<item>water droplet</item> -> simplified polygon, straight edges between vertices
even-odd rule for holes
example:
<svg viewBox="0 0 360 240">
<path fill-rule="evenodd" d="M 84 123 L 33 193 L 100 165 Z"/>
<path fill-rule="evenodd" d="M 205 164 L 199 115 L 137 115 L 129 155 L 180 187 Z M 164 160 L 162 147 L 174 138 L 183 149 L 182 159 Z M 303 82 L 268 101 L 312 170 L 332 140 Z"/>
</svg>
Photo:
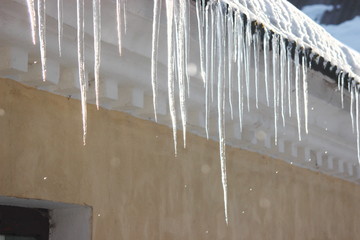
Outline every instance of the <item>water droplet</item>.
<svg viewBox="0 0 360 240">
<path fill-rule="evenodd" d="M 274 172 L 277 174 L 280 172 L 278 171 Z"/>
<path fill-rule="evenodd" d="M 255 136 L 257 140 L 265 140 L 266 136 L 267 136 L 266 132 L 265 132 L 262 130 L 258 130 L 257 132 L 256 130 Z"/>
<path fill-rule="evenodd" d="M 312 112 L 314 109 L 314 107 L 311 107 Z"/>
<path fill-rule="evenodd" d="M 207 234 L 210 232 L 208 230 L 204 232 Z"/>
<path fill-rule="evenodd" d="M 210 168 L 209 165 L 205 164 L 204 163 L 201 167 L 201 172 L 204 174 L 208 174 L 210 172 Z"/>
<path fill-rule="evenodd" d="M 187 67 L 187 71 L 189 76 L 195 76 L 198 72 L 197 65 L 193 63 L 189 63 Z"/>
<path fill-rule="evenodd" d="M 252 191 L 254 189 L 250 188 L 249 191 Z"/>
<path fill-rule="evenodd" d="M 328 131 L 328 128 L 325 128 L 325 131 Z"/>
<path fill-rule="evenodd" d="M 100 214 L 96 215 L 99 217 L 102 215 Z"/>
<path fill-rule="evenodd" d="M 293 162 L 290 162 L 291 165 L 293 165 Z"/>
<path fill-rule="evenodd" d="M 259 202 L 260 207 L 263 208 L 269 208 L 271 204 L 270 200 L 266 198 L 261 198 Z"/>
<path fill-rule="evenodd" d="M 329 151 L 325 151 L 325 154 L 329 153 L 327 152 Z"/>
<path fill-rule="evenodd" d="M 185 188 L 187 188 L 187 185 L 184 185 Z"/>
<path fill-rule="evenodd" d="M 242 211 L 242 214 L 246 213 L 244 212 L 246 211 Z"/>
<path fill-rule="evenodd" d="M 47 177 L 43 177 L 44 180 L 47 180 Z"/>
<path fill-rule="evenodd" d="M 307 160 L 310 162 L 313 160 L 310 158 Z"/>
</svg>

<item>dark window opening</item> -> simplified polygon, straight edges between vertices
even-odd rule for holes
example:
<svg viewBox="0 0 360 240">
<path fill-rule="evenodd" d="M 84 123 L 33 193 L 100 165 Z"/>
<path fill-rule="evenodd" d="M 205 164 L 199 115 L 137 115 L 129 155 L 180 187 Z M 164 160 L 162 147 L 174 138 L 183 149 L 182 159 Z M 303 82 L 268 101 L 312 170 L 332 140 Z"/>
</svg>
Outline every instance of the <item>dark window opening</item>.
<svg viewBox="0 0 360 240">
<path fill-rule="evenodd" d="M 44 209 L 28 208 L 8 206 L 0 206 L 0 240 L 49 240 L 49 214 L 48 210 Z"/>
</svg>

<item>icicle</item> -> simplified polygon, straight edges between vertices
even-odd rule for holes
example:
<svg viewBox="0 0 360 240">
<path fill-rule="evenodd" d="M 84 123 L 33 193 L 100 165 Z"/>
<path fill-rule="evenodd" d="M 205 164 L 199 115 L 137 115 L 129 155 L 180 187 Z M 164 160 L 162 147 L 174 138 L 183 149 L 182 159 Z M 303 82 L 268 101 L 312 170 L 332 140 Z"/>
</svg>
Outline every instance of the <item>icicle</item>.
<svg viewBox="0 0 360 240">
<path fill-rule="evenodd" d="M 127 0 L 123 0 L 123 14 L 124 28 L 124 32 L 126 35 L 127 29 L 127 19 L 126 10 Z"/>
<path fill-rule="evenodd" d="M 247 22 L 245 32 L 245 48 L 244 46 L 245 54 L 245 78 L 247 98 L 247 108 L 249 112 L 250 110 L 250 61 L 251 41 L 251 21 L 248 16 L 247 18 Z"/>
<path fill-rule="evenodd" d="M 288 109 L 289 117 L 291 117 L 292 113 L 292 102 L 291 98 L 292 78 L 291 78 L 292 76 L 291 71 L 292 67 L 291 63 L 292 59 L 291 54 L 291 49 L 290 45 L 288 45 L 287 50 L 287 56 L 286 54 L 287 60 L 287 75 L 288 99 Z"/>
<path fill-rule="evenodd" d="M 203 17 L 203 13 L 201 9 L 203 7 L 201 6 L 200 5 L 200 0 L 196 1 L 196 10 L 198 25 L 199 42 L 200 60 L 201 76 L 204 83 L 205 85 L 205 75 L 204 58 L 204 54 L 203 37 L 203 30 L 202 25 L 203 27 L 203 20 L 202 22 Z"/>
<path fill-rule="evenodd" d="M 158 90 L 157 75 L 157 69 L 158 53 L 159 31 L 160 27 L 161 5 L 162 0 L 155 0 L 154 2 L 153 15 L 152 38 L 152 46 L 151 67 L 151 75 L 152 85 L 153 99 L 153 103 L 155 120 L 157 123 L 157 94 Z"/>
<path fill-rule="evenodd" d="M 308 91 L 307 74 L 307 63 L 305 55 L 305 52 L 302 57 L 302 69 L 303 83 L 303 87 L 304 111 L 305 132 L 307 135 L 308 133 Z"/>
<path fill-rule="evenodd" d="M 63 0 L 59 0 L 57 1 L 58 21 L 58 40 L 59 56 L 61 56 L 62 50 L 62 46 L 63 28 Z"/>
<path fill-rule="evenodd" d="M 298 133 L 299 141 L 301 141 L 301 126 L 300 107 L 300 90 L 299 77 L 300 73 L 299 68 L 299 50 L 298 46 L 296 46 L 295 53 L 294 62 L 295 60 L 295 82 L 296 100 L 296 111 L 297 117 Z"/>
<path fill-rule="evenodd" d="M 350 109 L 350 113 L 352 125 L 352 131 L 354 134 L 355 129 L 354 131 L 355 128 L 354 125 L 354 116 L 353 112 L 354 96 L 354 90 L 355 88 L 351 85 L 353 85 L 352 81 L 350 84 L 349 82 L 350 96 L 351 94 Z"/>
<path fill-rule="evenodd" d="M 267 55 L 269 51 L 269 32 L 266 28 L 265 30 L 263 42 L 264 56 L 264 71 L 265 75 L 264 78 L 265 84 L 265 88 L 266 96 L 267 106 L 270 106 L 269 96 L 268 79 L 268 59 Z"/>
<path fill-rule="evenodd" d="M 360 165 L 360 144 L 359 127 L 359 97 L 358 90 L 357 86 L 355 86 L 355 90 L 356 106 L 356 131 L 357 145 L 357 149 L 358 161 Z"/>
<path fill-rule="evenodd" d="M 84 0 L 77 0 L 77 37 L 78 59 L 78 64 L 79 78 L 81 97 L 82 114 L 83 128 L 83 142 L 84 146 L 86 144 L 87 124 L 87 118 L 86 95 L 86 88 L 87 86 L 85 76 L 85 71 L 84 48 Z"/>
<path fill-rule="evenodd" d="M 45 0 L 38 0 L 38 20 L 39 34 L 40 50 L 42 69 L 42 75 L 43 81 L 46 81 L 46 70 L 47 72 L 46 63 L 46 11 Z"/>
<path fill-rule="evenodd" d="M 95 62 L 94 69 L 95 83 L 96 103 L 97 108 L 99 111 L 99 84 L 100 80 L 99 78 L 100 64 L 101 58 L 100 60 L 101 50 L 101 0 L 93 0 L 93 16 L 94 46 L 94 58 Z"/>
<path fill-rule="evenodd" d="M 280 96 L 281 104 L 281 109 L 282 121 L 284 128 L 285 126 L 285 98 L 284 100 L 285 92 L 285 72 L 286 54 L 286 50 L 285 41 L 281 36 L 280 38 L 280 48 L 281 46 L 280 53 L 280 92 L 281 98 Z"/>
<path fill-rule="evenodd" d="M 243 52 L 243 43 L 244 45 L 242 30 L 243 32 L 243 22 L 242 18 L 240 14 L 236 14 L 236 24 L 240 34 L 238 34 L 237 43 L 236 42 L 237 48 L 237 70 L 238 90 L 238 98 L 239 118 L 239 127 L 240 133 L 242 132 L 243 122 L 243 92 L 242 75 L 242 71 L 243 57 L 244 59 Z"/>
<path fill-rule="evenodd" d="M 259 103 L 258 94 L 258 68 L 259 64 L 258 57 L 259 52 L 258 51 L 259 34 L 256 32 L 255 32 L 253 44 L 254 50 L 253 48 L 254 54 L 254 69 L 255 85 L 255 89 L 256 105 L 257 110 L 258 108 L 258 101 Z"/>
<path fill-rule="evenodd" d="M 172 124 L 174 145 L 175 157 L 177 154 L 177 142 L 176 121 L 175 98 L 174 93 L 174 57 L 173 53 L 174 47 L 173 27 L 174 9 L 174 5 L 173 0 L 166 0 L 166 5 L 167 27 L 167 38 L 168 60 L 168 88 L 169 106 Z"/>
<path fill-rule="evenodd" d="M 214 66 L 215 60 L 215 55 L 214 51 L 215 45 L 216 40 L 214 35 L 215 31 L 215 27 L 214 11 L 212 6 L 210 4 L 210 8 L 211 26 L 211 49 L 210 54 L 211 70 L 210 79 L 211 85 L 210 83 L 211 93 L 211 99 L 213 102 L 214 98 L 214 86 L 215 64 Z"/>
<path fill-rule="evenodd" d="M 231 119 L 233 119 L 233 113 L 232 94 L 232 67 L 233 57 L 232 55 L 234 51 L 233 34 L 233 14 L 232 10 L 228 10 L 230 11 L 227 14 L 227 31 L 228 49 L 228 97 L 230 108 Z"/>
<path fill-rule="evenodd" d="M 279 40 L 279 36 L 275 34 L 273 34 L 272 43 L 272 51 L 273 71 L 273 96 L 274 124 L 274 129 L 275 137 L 274 142 L 275 140 L 275 145 L 277 145 L 277 138 L 278 134 L 277 123 L 278 123 L 277 119 L 278 115 L 277 110 L 278 106 L 277 101 L 278 103 L 278 91 L 277 93 L 278 88 L 277 84 L 278 80 L 277 73 L 278 75 L 278 58 Z"/>
<path fill-rule="evenodd" d="M 342 70 L 340 73 L 339 71 L 337 82 L 338 86 L 337 84 L 338 87 L 339 92 L 341 88 L 341 75 L 343 74 Z"/>
<path fill-rule="evenodd" d="M 218 41 L 217 44 L 219 64 L 218 65 L 218 116 L 219 138 L 220 155 L 221 165 L 221 171 L 222 181 L 224 200 L 224 205 L 225 219 L 227 225 L 228 223 L 227 197 L 227 175 L 226 168 L 225 137 L 225 129 L 224 125 L 225 125 L 224 121 L 225 109 L 224 78 L 223 74 L 224 72 L 224 59 L 225 55 L 224 42 L 224 35 L 223 16 L 221 6 L 220 4 L 217 9 L 218 11 L 216 25 L 217 23 L 217 37 Z"/>
<path fill-rule="evenodd" d="M 122 32 L 121 25 L 122 27 L 121 16 L 121 0 L 116 0 L 116 8 L 117 26 L 117 31 L 118 45 L 119 55 L 123 54 L 122 53 Z"/>
<path fill-rule="evenodd" d="M 185 96 L 186 98 L 185 72 L 184 74 L 185 56 L 185 23 L 184 23 L 186 16 L 186 0 L 179 0 L 180 5 L 179 9 L 180 13 L 180 18 L 178 18 L 178 32 L 176 41 L 177 43 L 177 52 L 178 54 L 177 65 L 179 84 L 179 92 L 180 108 L 182 123 L 183 133 L 184 149 L 186 146 L 186 126 L 187 122 L 186 103 Z"/>
<path fill-rule="evenodd" d="M 344 85 L 345 75 L 346 74 L 342 73 L 341 80 L 341 104 L 343 110 L 344 107 Z"/>
<path fill-rule="evenodd" d="M 235 12 L 232 17 L 234 19 L 233 22 L 233 35 L 234 39 L 233 40 L 234 46 L 233 61 L 236 62 L 237 62 L 238 48 L 237 44 L 238 40 L 238 36 L 239 32 L 238 23 L 236 19 L 237 17 L 237 13 Z"/>
<path fill-rule="evenodd" d="M 35 46 L 36 42 L 36 18 L 35 5 L 34 0 L 27 0 L 27 4 L 29 16 L 31 30 L 32 42 Z"/>
<path fill-rule="evenodd" d="M 184 25 L 185 30 L 184 35 L 185 33 L 185 44 L 184 48 L 185 54 L 185 70 L 186 80 L 187 92 L 187 96 L 190 97 L 190 78 L 188 72 L 188 63 L 189 49 L 190 49 L 189 45 L 190 27 L 190 0 L 186 0 L 186 7 L 185 16 L 186 14 L 184 21 L 185 27 Z"/>
<path fill-rule="evenodd" d="M 205 128 L 207 139 L 209 139 L 209 91 L 210 71 L 210 61 L 209 50 L 213 47 L 209 45 L 209 4 L 206 8 L 205 13 L 205 65 L 206 69 L 205 88 Z"/>
</svg>

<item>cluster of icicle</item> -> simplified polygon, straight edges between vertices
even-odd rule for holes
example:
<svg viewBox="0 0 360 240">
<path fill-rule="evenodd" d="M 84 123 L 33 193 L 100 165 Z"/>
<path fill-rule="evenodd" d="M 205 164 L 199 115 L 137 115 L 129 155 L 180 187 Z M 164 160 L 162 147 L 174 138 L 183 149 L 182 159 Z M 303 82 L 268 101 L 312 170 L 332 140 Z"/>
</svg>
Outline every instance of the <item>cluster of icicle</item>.
<svg viewBox="0 0 360 240">
<path fill-rule="evenodd" d="M 212 102 L 217 102 L 218 129 L 225 216 L 226 223 L 228 223 L 226 159 L 225 148 L 225 120 L 226 112 L 230 112 L 231 119 L 237 119 L 240 131 L 242 131 L 244 114 L 250 111 L 250 87 L 254 85 L 255 97 L 255 109 L 259 108 L 259 94 L 265 94 L 267 106 L 273 110 L 275 143 L 277 145 L 278 124 L 286 125 L 286 118 L 296 115 L 299 141 L 303 133 L 308 134 L 308 92 L 307 71 L 311 66 L 311 58 L 304 48 L 294 43 L 260 23 L 239 11 L 235 4 L 228 4 L 231 0 L 199 0 L 195 2 L 198 25 L 201 77 L 203 81 L 205 94 L 205 126 L 207 138 L 209 138 L 210 106 Z M 186 146 L 186 128 L 187 124 L 186 101 L 190 91 L 190 81 L 187 68 L 189 52 L 190 12 L 191 0 L 154 0 L 151 75 L 155 118 L 157 121 L 157 68 L 160 21 L 162 3 L 165 3 L 167 28 L 168 76 L 168 92 L 170 113 L 172 122 L 175 153 L 177 153 L 177 141 L 176 92 L 179 96 L 181 123 L 183 131 L 184 147 Z M 46 81 L 46 0 L 27 0 L 33 45 L 36 43 L 38 33 L 43 80 Z M 81 96 L 83 128 L 83 140 L 85 145 L 87 126 L 86 98 L 87 84 L 85 77 L 84 34 L 84 0 L 76 0 L 77 10 L 77 33 L 78 65 Z M 96 100 L 97 107 L 99 107 L 99 82 L 101 42 L 101 0 L 92 0 L 93 16 L 94 51 L 94 69 Z M 350 113 L 352 122 L 352 128 L 357 135 L 358 158 L 360 159 L 359 116 L 359 104 L 358 87 L 355 81 L 347 81 L 351 97 Z M 115 5 L 119 51 L 121 56 L 121 45 L 122 33 L 126 31 L 125 0 L 116 0 Z M 58 12 L 58 33 L 59 53 L 61 57 L 63 33 L 63 0 L 57 0 Z M 340 72 L 338 81 L 342 105 L 346 75 L 346 72 Z M 232 96 L 233 92 L 237 93 L 236 102 Z M 296 105 L 294 114 L 292 110 L 292 105 Z M 258 74 L 264 72 L 263 78 Z M 234 116 L 236 111 L 239 116 Z"/>
<path fill-rule="evenodd" d="M 225 150 L 225 118 L 227 110 L 224 106 L 229 106 L 231 119 L 237 118 L 241 133 L 243 128 L 243 117 L 246 111 L 250 112 L 250 86 L 255 86 L 255 108 L 259 109 L 259 94 L 265 94 L 267 106 L 273 110 L 275 144 L 277 144 L 278 130 L 278 124 L 286 125 L 286 118 L 294 114 L 297 120 L 298 136 L 300 142 L 303 134 L 308 134 L 308 89 L 307 72 L 311 65 L 311 55 L 303 47 L 288 40 L 238 10 L 219 0 L 209 1 L 199 1 L 195 1 L 198 26 L 201 77 L 204 83 L 205 99 L 205 126 L 207 138 L 209 138 L 209 124 L 210 102 L 217 101 L 217 115 L 221 168 L 221 176 L 223 188 L 225 219 L 228 224 L 226 159 Z M 167 43 L 168 61 L 168 93 L 175 148 L 175 154 L 177 149 L 176 131 L 177 127 L 175 103 L 176 81 L 178 86 L 181 120 L 185 144 L 186 136 L 186 92 L 189 92 L 189 76 L 187 75 L 189 26 L 188 10 L 191 2 L 187 0 L 166 0 Z M 156 120 L 157 98 L 157 61 L 161 0 L 154 0 L 152 52 L 152 76 L 153 100 Z M 351 118 L 354 126 L 353 108 L 354 94 L 356 95 L 356 106 L 358 106 L 358 91 L 351 87 Z M 345 74 L 339 73 L 339 88 L 343 96 Z M 264 77 L 260 78 L 259 72 L 260 60 L 263 64 Z M 359 153 L 359 130 L 358 121 L 356 121 L 357 140 Z M 233 92 L 237 92 L 237 100 L 233 102 Z M 234 116 L 234 107 L 238 107 L 238 116 Z M 358 119 L 358 108 L 356 108 L 356 118 Z M 291 111 L 295 104 L 295 113 Z"/>
<path fill-rule="evenodd" d="M 77 20 L 77 37 L 78 69 L 81 97 L 83 131 L 83 143 L 86 144 L 87 122 L 87 108 L 86 104 L 87 98 L 86 94 L 88 85 L 85 76 L 85 57 L 84 53 L 85 49 L 84 40 L 84 27 L 85 23 L 84 18 L 84 0 L 76 0 Z M 42 71 L 42 75 L 43 81 L 46 81 L 46 74 L 47 70 L 46 57 L 46 0 L 27 0 L 27 4 L 30 22 L 32 38 L 32 41 L 35 46 L 36 42 L 36 33 L 38 32 Z M 99 108 L 99 83 L 100 65 L 101 61 L 100 57 L 101 53 L 101 0 L 92 0 L 93 18 L 94 51 L 94 74 L 95 82 L 96 104 L 97 108 Z M 119 53 L 121 56 L 122 42 L 122 32 L 126 32 L 126 0 L 116 0 L 115 6 L 116 12 L 117 30 Z M 63 35 L 63 0 L 57 0 L 58 37 L 59 55 L 61 58 Z"/>
</svg>

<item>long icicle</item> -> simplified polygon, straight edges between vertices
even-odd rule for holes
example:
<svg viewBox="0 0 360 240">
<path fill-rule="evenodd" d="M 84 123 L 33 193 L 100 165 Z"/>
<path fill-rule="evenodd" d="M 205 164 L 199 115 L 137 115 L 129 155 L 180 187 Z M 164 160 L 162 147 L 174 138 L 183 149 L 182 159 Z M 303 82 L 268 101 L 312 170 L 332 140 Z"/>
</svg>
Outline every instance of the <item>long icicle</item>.
<svg viewBox="0 0 360 240">
<path fill-rule="evenodd" d="M 341 76 L 341 104 L 343 110 L 344 107 L 344 87 L 345 75 L 344 72 Z"/>
<path fill-rule="evenodd" d="M 87 86 L 85 76 L 85 70 L 84 47 L 84 0 L 77 0 L 77 37 L 78 59 L 78 66 L 79 78 L 81 97 L 82 114 L 83 132 L 83 142 L 84 146 L 86 144 L 87 124 L 87 113 L 86 98 L 86 94 Z"/>
<path fill-rule="evenodd" d="M 290 118 L 292 114 L 292 100 L 291 95 L 292 81 L 291 77 L 292 77 L 291 71 L 292 67 L 291 60 L 292 62 L 291 52 L 291 48 L 289 44 L 287 48 L 286 47 L 287 55 L 286 53 L 287 61 L 287 81 L 288 99 L 288 113 Z"/>
<path fill-rule="evenodd" d="M 294 62 L 295 60 L 295 82 L 296 100 L 296 111 L 297 117 L 298 133 L 299 141 L 301 141 L 301 125 L 300 106 L 300 90 L 299 77 L 300 73 L 299 68 L 299 48 L 300 47 L 296 46 L 295 53 Z"/>
<path fill-rule="evenodd" d="M 118 46 L 119 54 L 121 57 L 122 53 L 122 22 L 121 17 L 122 19 L 121 12 L 121 0 L 116 0 L 116 12 L 117 26 L 117 30 Z"/>
<path fill-rule="evenodd" d="M 174 57 L 173 53 L 174 49 L 173 25 L 174 11 L 174 4 L 173 0 L 166 0 L 166 5 L 167 27 L 167 38 L 168 60 L 168 88 L 169 106 L 172 124 L 173 132 L 173 136 L 175 156 L 177 155 L 177 145 L 176 112 L 175 105 L 174 82 Z"/>
<path fill-rule="evenodd" d="M 284 39 L 281 36 L 280 39 L 280 48 L 281 46 L 280 53 L 280 90 L 281 112 L 283 127 L 285 127 L 285 72 L 286 54 L 286 48 Z"/>
<path fill-rule="evenodd" d="M 231 119 L 233 119 L 233 112 L 232 93 L 232 71 L 233 55 L 232 57 L 234 50 L 234 44 L 233 39 L 234 41 L 233 34 L 233 14 L 232 10 L 229 10 L 229 11 L 226 18 L 227 20 L 227 29 L 228 51 L 228 97 L 230 108 Z"/>
<path fill-rule="evenodd" d="M 355 86 L 355 92 L 356 104 L 355 109 L 356 107 L 356 130 L 357 146 L 357 151 L 358 161 L 360 164 L 360 144 L 359 127 L 359 95 L 358 91 L 359 91 L 356 85 Z"/>
<path fill-rule="evenodd" d="M 245 73 L 246 71 L 245 78 L 246 87 L 247 99 L 247 110 L 250 111 L 250 62 L 251 42 L 251 35 L 252 37 L 251 30 L 251 21 L 248 16 L 247 20 L 245 32 L 245 48 L 244 46 L 245 54 Z"/>
<path fill-rule="evenodd" d="M 302 57 L 302 67 L 303 85 L 303 92 L 304 116 L 305 129 L 305 133 L 308 134 L 308 92 L 307 73 L 307 62 L 305 54 L 305 52 Z"/>
<path fill-rule="evenodd" d="M 157 69 L 158 53 L 159 37 L 161 9 L 161 0 L 155 0 L 154 2 L 153 15 L 152 36 L 152 45 L 151 66 L 151 78 L 152 86 L 153 100 L 154 114 L 155 120 L 157 123 L 157 94 L 158 90 L 157 75 Z"/>
<path fill-rule="evenodd" d="M 46 11 L 45 0 L 38 0 L 38 19 L 39 35 L 40 51 L 41 59 L 42 71 L 42 75 L 43 81 L 46 81 L 47 64 L 46 63 Z"/>
<path fill-rule="evenodd" d="M 58 44 L 59 56 L 63 55 L 62 54 L 62 47 L 63 29 L 63 0 L 57 0 L 57 7 L 58 25 Z"/>
<path fill-rule="evenodd" d="M 278 121 L 277 122 L 278 115 L 277 110 L 278 106 L 277 101 L 278 103 L 278 88 L 277 83 L 278 79 L 277 74 L 278 63 L 277 58 L 278 60 L 279 39 L 278 35 L 274 34 L 273 33 L 272 44 L 272 50 L 273 74 L 273 80 L 272 78 L 273 84 L 273 96 L 274 124 L 274 132 L 275 136 L 274 141 L 275 141 L 275 145 L 277 145 L 278 129 L 277 127 Z"/>
<path fill-rule="evenodd" d="M 29 16 L 31 30 L 32 42 L 35 46 L 36 42 L 36 16 L 35 5 L 34 0 L 27 0 L 27 4 Z"/>
<path fill-rule="evenodd" d="M 214 31 L 215 25 L 215 16 L 213 7 L 210 4 L 210 9 L 211 27 L 212 28 L 211 35 L 211 40 L 210 59 L 210 63 L 211 65 L 210 70 L 211 68 L 210 81 L 211 99 L 213 102 L 214 98 L 214 84 L 215 66 L 215 52 L 214 54 L 215 44 L 216 40 L 214 35 L 215 29 Z"/>
<path fill-rule="evenodd" d="M 259 98 L 258 94 L 259 90 L 258 91 L 259 86 L 258 81 L 258 75 L 259 57 L 258 47 L 259 41 L 259 35 L 257 31 L 255 31 L 253 44 L 254 50 L 253 48 L 254 54 L 254 69 L 255 87 L 255 99 L 256 107 L 257 109 L 259 108 L 258 101 L 259 103 Z"/>
<path fill-rule="evenodd" d="M 197 0 L 196 3 L 196 12 L 198 24 L 199 43 L 200 59 L 200 66 L 201 76 L 204 84 L 205 86 L 205 72 L 204 59 L 204 55 L 203 36 L 203 20 L 202 22 L 203 17 L 202 4 L 199 2 L 202 0 Z"/>
<path fill-rule="evenodd" d="M 209 90 L 210 80 L 210 54 L 209 50 L 212 49 L 212 46 L 209 46 L 210 42 L 209 23 L 209 5 L 206 6 L 205 15 L 205 65 L 206 69 L 205 88 L 205 130 L 207 139 L 209 139 L 209 98 L 210 93 L 209 95 L 210 88 Z M 211 30 L 213 31 L 213 27 Z"/>
<path fill-rule="evenodd" d="M 349 87 L 351 96 L 350 105 L 350 113 L 352 126 L 352 130 L 353 134 L 355 132 L 354 119 L 353 109 L 354 107 L 353 108 L 354 102 L 354 89 L 355 89 L 353 85 L 353 82 L 351 82 L 350 84 L 349 82 Z"/>
<path fill-rule="evenodd" d="M 268 78 L 268 62 L 269 44 L 269 32 L 266 28 L 265 30 L 263 42 L 264 63 L 264 74 L 265 90 L 266 96 L 267 106 L 270 106 L 269 95 Z"/>
<path fill-rule="evenodd" d="M 185 70 L 186 80 L 187 92 L 187 96 L 190 97 L 190 78 L 188 69 L 188 65 L 189 61 L 188 61 L 190 53 L 189 52 L 190 48 L 189 44 L 190 28 L 190 0 L 186 0 L 185 21 L 184 19 L 185 27 L 185 33 L 184 31 L 185 37 L 185 43 L 184 48 L 185 54 Z"/>
<path fill-rule="evenodd" d="M 243 32 L 243 22 L 242 18 L 240 14 L 237 14 L 236 17 L 237 26 L 240 33 L 239 35 L 238 33 L 237 46 L 237 55 L 238 53 L 237 61 L 237 65 L 238 93 L 238 99 L 239 119 L 239 127 L 240 133 L 242 132 L 243 124 L 243 92 L 242 75 L 243 71 L 242 71 L 244 58 L 243 51 L 244 44 L 242 30 Z"/>
<path fill-rule="evenodd" d="M 187 123 L 186 100 L 186 91 L 184 67 L 185 65 L 185 30 L 186 8 L 186 0 L 179 0 L 180 5 L 179 9 L 180 13 L 180 17 L 178 19 L 178 31 L 177 38 L 178 60 L 177 58 L 178 67 L 177 65 L 179 84 L 179 90 L 180 110 L 182 123 L 183 133 L 184 149 L 186 146 L 186 127 Z"/>
<path fill-rule="evenodd" d="M 125 35 L 127 31 L 127 17 L 126 10 L 127 0 L 123 0 L 123 14 L 124 30 Z"/>
<path fill-rule="evenodd" d="M 94 42 L 94 61 L 95 59 L 94 68 L 95 84 L 96 104 L 98 111 L 99 109 L 99 92 L 100 72 L 101 52 L 101 0 L 93 0 L 93 22 Z"/>
<path fill-rule="evenodd" d="M 217 19 L 216 23 L 217 27 L 217 36 L 218 44 L 217 44 L 219 64 L 218 65 L 218 116 L 219 138 L 220 157 L 221 165 L 221 173 L 223 190 L 224 200 L 224 207 L 225 219 L 227 225 L 228 223 L 227 197 L 227 177 L 226 164 L 225 141 L 224 116 L 225 112 L 224 107 L 225 109 L 224 78 L 223 74 L 224 72 L 224 61 L 225 53 L 224 27 L 222 10 L 222 6 L 218 4 L 217 9 Z"/>
</svg>

